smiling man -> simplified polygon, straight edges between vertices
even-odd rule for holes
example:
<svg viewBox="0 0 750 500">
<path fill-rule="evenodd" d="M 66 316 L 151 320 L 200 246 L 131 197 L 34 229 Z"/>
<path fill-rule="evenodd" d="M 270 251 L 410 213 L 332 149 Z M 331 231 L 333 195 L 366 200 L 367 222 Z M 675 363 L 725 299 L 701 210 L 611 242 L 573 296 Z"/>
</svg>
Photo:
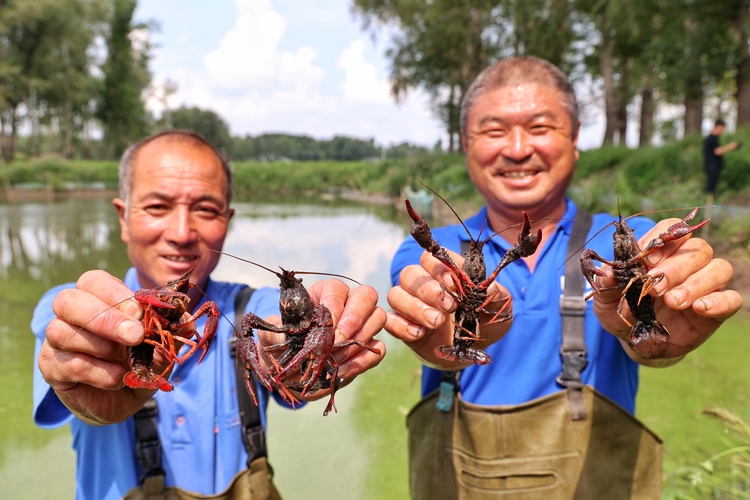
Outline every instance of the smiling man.
<svg viewBox="0 0 750 500">
<path fill-rule="evenodd" d="M 570 82 L 558 68 L 535 57 L 514 57 L 499 62 L 483 71 L 466 92 L 461 111 L 461 129 L 468 173 L 487 205 L 465 223 L 475 238 L 520 223 L 522 210 L 532 219 L 533 230 L 542 229 L 543 239 L 535 254 L 512 263 L 499 274 L 498 296 L 488 309 L 499 309 L 511 295 L 514 320 L 487 325 L 490 316 L 483 315 L 479 346 L 493 358 L 491 364 L 479 367 L 437 357 L 434 348 L 453 343 L 455 298 L 444 290 L 456 290 L 449 269 L 408 237 L 394 257 L 389 302 L 393 309 L 385 328 L 412 349 L 423 362 L 423 399 L 408 416 L 411 488 L 413 499 L 488 498 L 503 494 L 516 499 L 660 498 L 661 458 L 658 439 L 633 418 L 639 365 L 671 366 L 708 339 L 726 319 L 738 311 L 742 302 L 737 292 L 722 290 L 732 277 L 732 267 L 723 259 L 714 259 L 711 247 L 702 239 L 686 237 L 669 243 L 645 259 L 650 274 L 664 273 L 665 277 L 652 291 L 657 318 L 671 333 L 667 343 L 651 339 L 635 344 L 630 342 L 630 327 L 618 314 L 621 289 L 602 291 L 586 304 L 584 284 L 578 260 L 583 244 L 614 219 L 607 214 L 585 215 L 566 195 L 577 159 L 578 120 L 576 99 Z M 460 266 L 470 238 L 461 225 L 434 229 L 433 235 Z M 483 248 L 487 268 L 492 270 L 515 241 L 517 228 L 491 239 Z M 642 217 L 627 220 L 643 246 L 678 220 L 663 221 L 656 225 Z M 607 260 L 613 260 L 612 228 L 585 244 Z M 596 286 L 602 290 L 617 284 L 607 265 Z M 626 304 L 622 314 L 633 323 Z"/>
<path fill-rule="evenodd" d="M 226 493 L 212 498 L 278 498 L 265 457 L 265 447 L 262 436 L 269 393 L 256 383 L 260 411 L 243 403 L 230 348 L 235 313 L 246 285 L 213 281 L 210 276 L 217 263 L 226 233 L 231 216 L 232 169 L 216 150 L 201 137 L 186 131 L 170 131 L 142 140 L 127 150 L 120 164 L 120 197 L 113 202 L 120 216 L 121 234 L 133 266 L 127 273 L 123 282 L 101 270 L 85 272 L 77 282 L 55 287 L 42 297 L 32 318 L 32 329 L 37 338 L 35 355 L 38 365 L 34 381 L 34 419 L 39 426 L 50 428 L 70 423 L 77 460 L 77 499 L 173 498 L 179 488 L 182 499 Z M 210 297 L 224 313 L 208 353 L 197 367 L 199 355 L 175 366 L 171 374 L 172 393 L 125 387 L 123 377 L 129 370 L 128 347 L 143 342 L 142 307 L 132 298 L 135 290 L 162 286 L 192 269 L 191 281 L 199 286 L 191 290 L 188 312 L 193 312 Z M 378 364 L 386 352 L 382 343 L 372 338 L 385 323 L 385 312 L 377 306 L 377 292 L 367 285 L 351 289 L 338 279 L 319 281 L 308 289 L 314 302 L 328 306 L 335 319 L 337 341 L 353 337 L 380 350 L 379 356 L 359 347 L 337 352 L 341 385 Z M 254 291 L 242 310 L 272 320 L 279 314 L 279 290 L 266 287 Z M 155 350 L 153 371 L 160 373 L 167 368 L 168 361 Z M 260 337 L 260 347 L 274 342 L 272 334 Z M 197 321 L 196 329 L 202 333 L 206 318 Z M 305 399 L 325 397 L 327 389 Z M 258 417 L 253 423 L 246 418 L 251 413 Z"/>
</svg>

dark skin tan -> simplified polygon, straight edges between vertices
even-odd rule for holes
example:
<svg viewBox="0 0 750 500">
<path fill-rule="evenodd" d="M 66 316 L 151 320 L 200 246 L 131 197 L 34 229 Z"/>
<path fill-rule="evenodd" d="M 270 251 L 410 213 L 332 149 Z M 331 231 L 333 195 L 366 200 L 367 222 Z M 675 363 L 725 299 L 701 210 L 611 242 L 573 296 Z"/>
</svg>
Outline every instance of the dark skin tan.
<svg viewBox="0 0 750 500">
<path fill-rule="evenodd" d="M 144 146 L 136 157 L 129 206 L 119 198 L 113 202 L 120 216 L 122 238 L 128 245 L 129 256 L 137 270 L 140 283 L 147 287 L 160 286 L 196 265 L 191 279 L 203 289 L 219 257 L 206 248 L 220 251 L 233 210 L 228 207 L 225 196 L 226 179 L 219 160 L 208 147 L 167 136 L 155 139 Z M 127 347 L 143 341 L 142 309 L 122 281 L 103 271 L 89 271 L 80 277 L 75 288 L 62 291 L 52 304 L 57 318 L 50 323 L 38 360 L 40 371 L 63 404 L 77 417 L 93 426 L 122 422 L 135 413 L 153 394 L 152 390 L 128 388 L 121 380 L 129 369 Z M 373 337 L 383 328 L 386 314 L 377 304 L 377 292 L 369 286 L 350 288 L 339 279 L 318 281 L 308 290 L 314 302 L 325 304 L 333 313 L 337 342 L 353 337 L 380 350 L 380 356 L 355 346 L 335 352 L 334 356 L 340 364 L 339 376 L 346 378 L 345 385 L 362 372 L 377 366 L 385 354 L 385 345 Z M 259 348 L 277 342 L 273 335 L 263 331 L 259 338 Z M 153 371 L 160 372 L 166 368 L 168 362 L 156 353 Z M 303 399 L 310 400 L 326 397 L 329 391 L 320 391 Z M 199 301 L 199 296 L 191 296 L 191 312 Z"/>
<path fill-rule="evenodd" d="M 487 202 L 489 225 L 494 232 L 519 222 L 522 209 L 532 219 L 559 219 L 565 213 L 565 191 L 570 183 L 579 154 L 577 150 L 578 126 L 564 107 L 557 90 L 535 83 L 525 83 L 487 91 L 477 98 L 468 115 L 466 133 L 462 139 L 469 173 L 475 186 Z M 648 340 L 631 349 L 628 343 L 630 329 L 616 313 L 622 292 L 614 290 L 594 295 L 594 310 L 604 329 L 619 338 L 628 355 L 640 364 L 659 367 L 672 365 L 706 341 L 724 321 L 740 309 L 743 301 L 735 291 L 723 289 L 732 277 L 733 269 L 726 260 L 713 258 L 713 250 L 707 242 L 697 237 L 686 236 L 649 255 L 646 261 L 650 274 L 665 273 L 666 277 L 652 292 L 657 318 L 672 335 L 665 345 Z M 441 283 L 453 287 L 447 267 L 425 252 L 418 265 L 407 266 L 402 270 L 399 283 L 389 291 L 388 300 L 393 310 L 388 316 L 386 331 L 407 344 L 426 365 L 442 369 L 454 369 L 466 366 L 437 358 L 432 351 L 436 346 L 452 343 L 455 302 L 441 289 Z M 482 327 L 483 348 L 496 342 L 506 334 L 511 325 L 509 321 Z M 536 261 L 557 222 L 552 220 L 536 223 L 534 229 L 541 228 L 544 236 L 537 253 L 522 260 L 533 271 Z M 679 220 L 663 220 L 640 240 L 641 246 Z M 616 284 L 610 268 L 604 266 L 607 276 L 599 279 L 597 286 L 604 288 Z M 493 283 L 500 291 L 498 300 L 509 295 L 505 288 Z M 500 235 L 513 243 L 513 233 L 509 231 Z M 459 267 L 464 262 L 461 256 L 452 254 Z M 631 314 L 625 305 L 625 316 Z"/>
</svg>

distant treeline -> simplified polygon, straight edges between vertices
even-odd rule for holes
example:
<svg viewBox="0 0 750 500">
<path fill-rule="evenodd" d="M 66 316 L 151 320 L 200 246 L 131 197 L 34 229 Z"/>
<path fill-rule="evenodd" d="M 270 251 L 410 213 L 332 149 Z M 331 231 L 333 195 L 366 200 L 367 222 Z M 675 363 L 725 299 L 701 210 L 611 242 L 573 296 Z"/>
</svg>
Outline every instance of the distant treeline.
<svg viewBox="0 0 750 500">
<path fill-rule="evenodd" d="M 304 135 L 278 134 L 264 134 L 254 137 L 249 135 L 232 138 L 230 155 L 232 159 L 240 161 L 254 159 L 264 161 L 273 161 L 284 159 L 299 161 L 319 161 L 323 160 L 352 161 L 369 159 L 400 158 L 408 157 L 420 153 L 426 153 L 427 149 L 423 147 L 405 143 L 389 147 L 382 147 L 375 144 L 374 139 L 364 139 L 342 136 L 336 136 L 329 140 L 320 140 Z"/>
<path fill-rule="evenodd" d="M 269 133 L 256 136 L 246 135 L 242 137 L 231 135 L 227 124 L 218 114 L 210 110 L 183 106 L 171 112 L 164 126 L 195 131 L 201 134 L 212 144 L 223 151 L 232 159 L 238 161 L 250 160 L 271 161 L 283 160 L 306 161 L 356 161 L 370 159 L 402 158 L 428 152 L 425 147 L 404 143 L 392 146 L 377 146 L 373 138 L 364 139 L 344 136 L 336 136 L 328 140 L 319 140 L 309 136 L 279 133 Z"/>
</svg>

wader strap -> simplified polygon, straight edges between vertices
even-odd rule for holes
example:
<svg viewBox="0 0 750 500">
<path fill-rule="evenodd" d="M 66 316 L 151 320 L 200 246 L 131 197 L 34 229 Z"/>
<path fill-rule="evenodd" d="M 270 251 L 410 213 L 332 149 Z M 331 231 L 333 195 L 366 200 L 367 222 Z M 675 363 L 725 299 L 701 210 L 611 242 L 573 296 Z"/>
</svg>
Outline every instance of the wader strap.
<svg viewBox="0 0 750 500">
<path fill-rule="evenodd" d="M 237 391 L 242 427 L 242 439 L 248 454 L 247 467 L 251 470 L 251 462 L 258 458 L 267 456 L 264 431 L 261 424 L 260 409 L 256 406 L 248 392 L 244 388 L 244 368 L 239 362 L 235 362 L 235 370 Z M 254 289 L 246 287 L 237 294 L 235 304 L 235 323 L 240 326 L 245 307 Z M 236 360 L 236 345 L 237 339 L 235 332 L 230 340 L 230 350 L 232 358 Z M 255 384 L 254 377 L 251 382 Z"/>
<path fill-rule="evenodd" d="M 583 384 L 581 380 L 581 373 L 588 363 L 584 334 L 584 316 L 586 309 L 586 304 L 584 298 L 584 279 L 580 266 L 580 256 L 587 236 L 592 224 L 592 216 L 579 209 L 575 220 L 573 224 L 567 252 L 569 256 L 565 266 L 564 283 L 564 291 L 560 298 L 560 311 L 563 323 L 562 334 L 562 342 L 560 350 L 562 361 L 562 372 L 556 379 L 558 383 L 567 388 L 570 406 L 570 418 L 574 421 L 587 419 L 586 408 L 582 392 Z"/>
<path fill-rule="evenodd" d="M 165 472 L 161 466 L 162 450 L 157 431 L 156 418 L 158 411 L 156 400 L 151 397 L 134 416 L 136 445 L 136 455 L 142 471 L 139 481 L 143 486 L 144 500 L 150 500 L 162 498 L 163 494 Z"/>
<path fill-rule="evenodd" d="M 139 480 L 143 487 L 144 500 L 155 500 L 162 499 L 164 495 L 164 480 L 165 472 L 161 466 L 162 449 L 158 434 L 156 419 L 158 412 L 156 400 L 151 397 L 134 416 L 135 423 L 136 455 L 143 472 Z M 255 405 L 244 387 L 243 375 L 239 366 L 235 362 L 237 381 L 237 392 L 243 429 L 242 438 L 248 453 L 247 465 L 251 472 L 251 483 L 255 482 L 253 476 L 268 475 L 265 467 L 256 473 L 251 466 L 251 462 L 256 458 L 265 457 L 266 453 L 264 433 L 261 424 L 259 408 Z M 235 324 L 239 325 L 246 306 L 254 289 L 245 286 L 235 297 Z M 236 333 L 230 339 L 230 350 L 233 360 L 236 356 Z"/>
</svg>

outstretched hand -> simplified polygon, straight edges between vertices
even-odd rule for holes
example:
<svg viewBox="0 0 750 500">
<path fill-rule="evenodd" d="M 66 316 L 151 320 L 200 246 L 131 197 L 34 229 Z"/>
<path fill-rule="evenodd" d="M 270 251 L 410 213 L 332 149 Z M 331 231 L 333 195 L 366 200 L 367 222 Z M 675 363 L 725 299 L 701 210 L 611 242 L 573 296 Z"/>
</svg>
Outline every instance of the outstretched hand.
<svg viewBox="0 0 750 500">
<path fill-rule="evenodd" d="M 57 317 L 48 326 L 38 360 L 40 371 L 60 400 L 75 416 L 92 425 L 103 425 L 122 422 L 136 412 L 153 394 L 153 390 L 131 389 L 123 384 L 123 377 L 129 369 L 127 347 L 141 343 L 145 334 L 140 320 L 144 312 L 122 281 L 103 271 L 88 271 L 80 277 L 74 289 L 63 290 L 53 301 L 53 311 Z M 155 370 L 164 370 L 168 363 L 156 353 L 155 358 Z"/>
<path fill-rule="evenodd" d="M 445 289 L 453 291 L 455 287 L 450 269 L 444 264 L 427 252 L 423 252 L 419 265 L 405 266 L 399 277 L 399 284 L 389 291 L 388 300 L 393 312 L 389 313 L 385 328 L 393 336 L 405 342 L 426 365 L 442 369 L 465 367 L 466 365 L 457 361 L 451 362 L 437 357 L 434 353 L 435 348 L 442 345 L 452 345 L 454 333 L 454 313 L 457 307 L 456 301 Z M 512 321 L 497 322 L 490 325 L 486 323 L 492 317 L 483 314 L 481 336 L 486 341 L 482 343 L 482 349 L 501 339 L 511 327 Z M 487 306 L 488 310 L 497 310 L 502 306 L 508 311 L 512 310 L 509 291 L 494 281 L 488 288 L 488 295 L 498 292 L 497 297 Z M 447 251 L 459 267 L 463 265 L 464 259 L 460 254 Z"/>
<path fill-rule="evenodd" d="M 725 259 L 713 258 L 713 249 L 705 240 L 690 235 L 670 242 L 644 257 L 650 275 L 664 274 L 664 278 L 651 291 L 657 320 L 669 331 L 669 341 L 646 340 L 632 347 L 628 342 L 631 329 L 618 314 L 617 310 L 622 294 L 622 288 L 597 293 L 593 296 L 595 313 L 605 329 L 619 338 L 627 352 L 636 361 L 647 366 L 670 366 L 705 342 L 724 322 L 742 307 L 742 299 L 736 291 L 723 289 L 732 278 L 733 269 Z M 660 222 L 639 240 L 642 249 L 653 239 L 680 220 L 669 219 Z M 607 276 L 597 278 L 597 288 L 605 288 L 617 285 L 610 267 L 605 264 L 602 268 Z M 634 319 L 627 305 L 623 300 L 622 313 L 632 325 Z"/>
<path fill-rule="evenodd" d="M 343 379 L 340 387 L 347 385 L 358 375 L 376 366 L 382 361 L 386 351 L 384 343 L 374 338 L 383 328 L 386 318 L 385 310 L 377 306 L 378 295 L 374 288 L 364 285 L 351 289 L 339 279 L 326 279 L 315 283 L 309 288 L 308 293 L 315 304 L 325 305 L 330 311 L 333 317 L 336 344 L 349 340 L 357 340 L 379 351 L 379 355 L 355 344 L 332 351 L 332 355 L 338 366 L 338 376 Z M 258 330 L 259 349 L 284 341 L 284 335 Z M 320 399 L 330 394 L 330 390 L 319 390 L 302 398 L 309 401 Z M 266 319 L 271 323 L 278 325 L 282 322 L 277 315 Z"/>
</svg>

